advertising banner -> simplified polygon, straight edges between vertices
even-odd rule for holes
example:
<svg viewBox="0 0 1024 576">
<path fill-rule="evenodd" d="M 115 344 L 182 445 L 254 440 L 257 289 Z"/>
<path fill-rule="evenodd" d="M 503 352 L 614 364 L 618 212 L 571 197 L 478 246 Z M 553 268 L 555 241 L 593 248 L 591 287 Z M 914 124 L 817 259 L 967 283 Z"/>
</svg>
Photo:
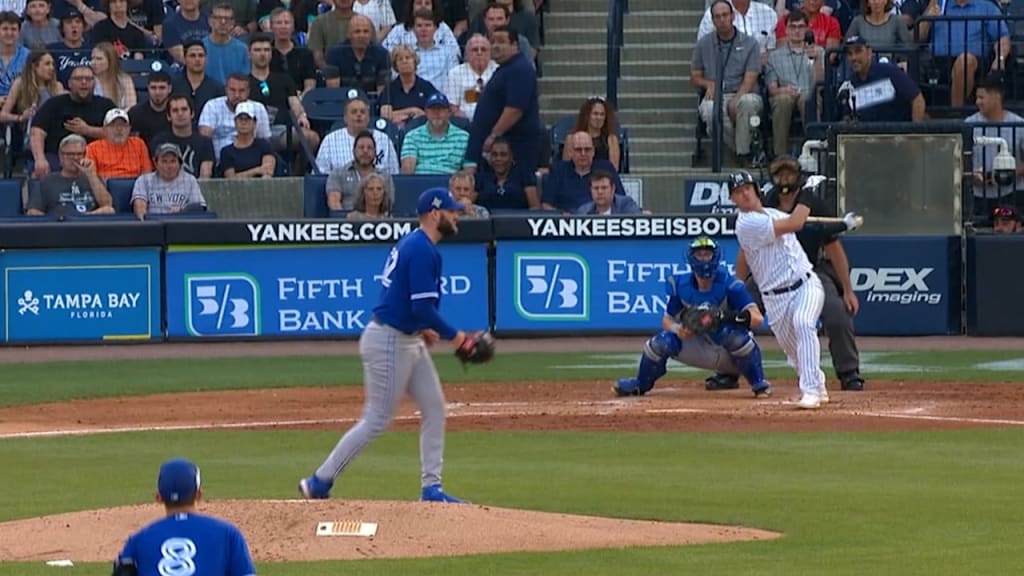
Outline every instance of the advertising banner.
<svg viewBox="0 0 1024 576">
<path fill-rule="evenodd" d="M 939 236 L 866 236 L 852 235 L 842 239 L 851 267 L 851 284 L 860 301 L 860 310 L 855 319 L 855 328 L 859 335 L 934 335 L 960 333 L 960 312 L 962 304 L 960 238 Z"/>
<path fill-rule="evenodd" d="M 293 337 L 358 336 L 369 322 L 380 293 L 380 281 L 392 245 L 359 245 L 355 246 L 318 246 L 279 248 L 202 248 L 170 247 L 166 256 L 168 336 L 177 338 L 254 337 Z M 462 330 L 487 329 L 489 321 L 487 246 L 483 245 L 443 244 L 439 247 L 443 260 L 441 314 L 452 325 Z"/>
<path fill-rule="evenodd" d="M 666 307 L 665 282 L 672 274 L 689 271 L 685 259 L 688 242 L 681 240 L 564 241 L 546 240 L 540 241 L 498 241 L 495 266 L 496 330 L 553 331 L 570 330 L 583 332 L 653 330 L 658 328 Z M 726 263 L 735 263 L 737 248 L 735 238 L 723 238 L 719 240 Z"/>
<path fill-rule="evenodd" d="M 663 283 L 670 274 L 689 271 L 685 259 L 686 241 L 656 240 L 609 241 L 586 240 L 497 241 L 495 275 L 495 329 L 526 332 L 567 331 L 584 332 L 657 330 L 667 302 Z M 959 329 L 960 296 L 958 243 L 946 237 L 871 237 L 849 236 L 843 240 L 851 265 L 851 282 L 862 306 L 854 322 L 859 335 L 913 335 L 958 333 Z M 732 271 L 737 251 L 735 238 L 718 238 L 725 260 Z"/>
<path fill-rule="evenodd" d="M 46 342 L 151 339 L 161 337 L 160 294 L 161 286 L 160 248 L 146 248 L 94 250 L 32 250 L 3 252 L 0 256 L 0 269 L 3 273 L 3 321 L 5 342 Z"/>
<path fill-rule="evenodd" d="M 710 175 L 702 176 L 696 179 L 688 179 L 684 181 L 684 204 L 682 208 L 686 214 L 717 213 L 722 214 L 735 213 L 736 207 L 729 197 L 729 190 L 727 180 L 728 174 Z"/>
</svg>

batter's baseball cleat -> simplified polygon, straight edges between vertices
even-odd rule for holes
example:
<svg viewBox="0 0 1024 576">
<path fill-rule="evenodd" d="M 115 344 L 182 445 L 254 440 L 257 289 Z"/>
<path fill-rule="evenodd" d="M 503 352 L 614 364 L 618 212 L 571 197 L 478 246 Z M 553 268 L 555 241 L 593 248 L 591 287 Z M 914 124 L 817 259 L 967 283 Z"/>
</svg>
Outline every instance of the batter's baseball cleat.
<svg viewBox="0 0 1024 576">
<path fill-rule="evenodd" d="M 767 383 L 763 383 L 762 385 L 753 389 L 753 394 L 756 399 L 765 399 L 770 398 L 772 394 L 772 390 L 771 385 Z"/>
<path fill-rule="evenodd" d="M 823 388 L 819 395 L 819 401 L 822 405 L 830 403 L 830 399 L 829 394 L 827 390 Z"/>
<path fill-rule="evenodd" d="M 739 388 L 739 378 L 737 375 L 719 374 L 715 374 L 705 379 L 705 389 L 710 391 L 721 390 L 730 390 Z"/>
<path fill-rule="evenodd" d="M 315 474 L 309 477 L 301 479 L 298 486 L 299 491 L 302 496 L 307 499 L 327 499 L 331 496 L 329 494 L 334 482 L 327 482 L 320 480 Z"/>
<path fill-rule="evenodd" d="M 440 484 L 434 485 L 422 488 L 421 497 L 421 501 L 430 502 L 455 503 L 468 503 L 463 500 L 450 495 L 444 492 Z"/>
<path fill-rule="evenodd" d="M 821 398 L 817 395 L 804 393 L 801 397 L 797 404 L 798 408 L 803 409 L 816 409 L 821 407 Z"/>
</svg>

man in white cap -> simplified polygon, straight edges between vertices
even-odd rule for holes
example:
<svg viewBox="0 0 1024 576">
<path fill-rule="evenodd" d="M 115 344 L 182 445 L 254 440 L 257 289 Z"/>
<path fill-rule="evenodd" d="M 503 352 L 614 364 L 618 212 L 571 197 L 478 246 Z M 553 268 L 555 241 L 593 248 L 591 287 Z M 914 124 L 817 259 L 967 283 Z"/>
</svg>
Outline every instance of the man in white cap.
<svg viewBox="0 0 1024 576">
<path fill-rule="evenodd" d="M 172 459 L 161 466 L 158 478 L 156 500 L 164 504 L 166 516 L 148 525 L 128 538 L 113 567 L 113 576 L 143 576 L 163 574 L 200 574 L 214 576 L 254 576 L 256 572 L 246 540 L 238 528 L 229 522 L 197 513 L 197 504 L 202 498 L 200 471 L 195 464 L 185 459 Z"/>
<path fill-rule="evenodd" d="M 103 138 L 90 143 L 86 149 L 86 157 L 94 162 L 97 174 L 104 180 L 111 178 L 134 178 L 153 169 L 145 142 L 137 136 L 130 136 L 130 123 L 127 111 L 120 108 L 113 108 L 105 114 L 103 126 Z"/>
<path fill-rule="evenodd" d="M 139 220 L 144 220 L 147 214 L 170 214 L 188 211 L 205 211 L 206 203 L 196 178 L 182 169 L 182 154 L 177 145 L 172 143 L 165 143 L 158 146 L 154 152 L 155 171 L 140 176 L 135 182 L 132 195 L 132 204 L 133 212 Z"/>
<path fill-rule="evenodd" d="M 236 132 L 233 142 L 222 149 L 220 158 L 219 169 L 226 178 L 269 178 L 274 176 L 276 165 L 276 156 L 269 141 L 256 135 L 258 110 L 263 109 L 263 105 L 253 101 L 246 101 L 238 104 L 235 110 L 235 120 Z"/>
</svg>

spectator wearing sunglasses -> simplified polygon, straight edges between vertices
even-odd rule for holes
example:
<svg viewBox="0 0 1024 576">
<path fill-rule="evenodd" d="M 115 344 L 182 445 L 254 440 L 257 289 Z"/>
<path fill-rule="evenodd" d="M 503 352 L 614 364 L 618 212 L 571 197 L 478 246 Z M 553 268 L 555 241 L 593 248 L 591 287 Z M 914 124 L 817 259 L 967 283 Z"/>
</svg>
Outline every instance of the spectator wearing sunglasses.
<svg viewBox="0 0 1024 576">
<path fill-rule="evenodd" d="M 294 125 L 290 148 L 298 150 L 299 142 L 297 130 L 301 129 L 314 152 L 318 149 L 320 141 L 318 134 L 311 129 L 306 113 L 298 96 L 298 90 L 289 74 L 278 72 L 272 72 L 270 66 L 273 48 L 272 37 L 262 32 L 252 36 L 249 43 L 251 69 L 249 78 L 250 98 L 265 105 L 272 119 L 271 140 L 275 150 L 284 150 L 288 148 L 287 128 Z M 294 116 L 296 122 L 292 122 L 290 111 Z"/>
<path fill-rule="evenodd" d="M 234 27 L 234 11 L 230 4 L 223 3 L 215 6 L 209 18 L 210 32 L 203 42 L 207 52 L 207 62 L 206 73 L 215 80 L 223 84 L 230 73 L 249 69 L 250 65 L 248 49 L 244 43 L 231 35 Z"/>
<path fill-rule="evenodd" d="M 491 58 L 491 46 L 489 40 L 481 34 L 475 34 L 467 41 L 464 57 L 464 63 L 452 69 L 449 73 L 444 92 L 452 105 L 452 111 L 455 115 L 472 120 L 474 116 L 478 100 L 484 89 L 498 67 L 497 63 Z"/>
<path fill-rule="evenodd" d="M 1022 232 L 1023 225 L 1024 220 L 1015 207 L 1008 206 L 1006 207 L 998 207 L 994 209 L 992 214 L 993 230 L 996 234 L 1017 234 Z"/>
<path fill-rule="evenodd" d="M 607 160 L 595 160 L 593 139 L 585 130 L 572 133 L 566 143 L 570 150 L 570 160 L 559 162 L 554 166 L 551 173 L 542 190 L 542 202 L 545 209 L 558 210 L 564 213 L 574 213 L 587 203 L 592 201 L 591 182 L 591 175 L 596 172 L 606 172 L 612 176 L 614 193 L 618 195 L 625 195 L 625 191 L 618 174 L 613 165 Z"/>
<path fill-rule="evenodd" d="M 1024 118 L 1004 108 L 1004 87 L 1002 74 L 990 74 L 979 83 L 976 95 L 977 112 L 966 118 L 965 123 L 978 125 L 973 130 L 973 136 L 990 136 L 1004 138 L 1010 149 L 1010 153 L 1018 160 L 1017 177 L 1008 185 L 1000 185 L 995 182 L 993 171 L 993 161 L 998 151 L 998 147 L 975 144 L 973 151 L 973 181 L 974 213 L 977 217 L 986 218 L 996 206 L 1009 205 L 1018 206 L 1024 203 L 1024 168 L 1020 163 L 1021 154 L 1024 153 Z M 1015 124 L 1000 127 L 985 126 L 986 123 L 1000 123 Z"/>
</svg>

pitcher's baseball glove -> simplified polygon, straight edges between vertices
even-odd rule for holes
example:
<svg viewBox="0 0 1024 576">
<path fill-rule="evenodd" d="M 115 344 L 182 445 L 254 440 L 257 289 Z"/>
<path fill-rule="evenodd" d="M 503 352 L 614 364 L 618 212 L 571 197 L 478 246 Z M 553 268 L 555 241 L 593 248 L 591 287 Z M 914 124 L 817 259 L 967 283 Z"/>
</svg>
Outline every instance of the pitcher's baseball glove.
<svg viewBox="0 0 1024 576">
<path fill-rule="evenodd" d="M 481 364 L 489 361 L 493 358 L 495 351 L 495 340 L 492 334 L 487 331 L 479 331 L 468 334 L 463 342 L 455 351 L 455 355 L 464 365 L 469 364 Z"/>
<path fill-rule="evenodd" d="M 713 309 L 697 307 L 691 307 L 684 312 L 681 323 L 682 327 L 694 335 L 701 335 L 715 332 L 719 327 L 722 319 L 722 315 L 720 309 Z"/>
</svg>

